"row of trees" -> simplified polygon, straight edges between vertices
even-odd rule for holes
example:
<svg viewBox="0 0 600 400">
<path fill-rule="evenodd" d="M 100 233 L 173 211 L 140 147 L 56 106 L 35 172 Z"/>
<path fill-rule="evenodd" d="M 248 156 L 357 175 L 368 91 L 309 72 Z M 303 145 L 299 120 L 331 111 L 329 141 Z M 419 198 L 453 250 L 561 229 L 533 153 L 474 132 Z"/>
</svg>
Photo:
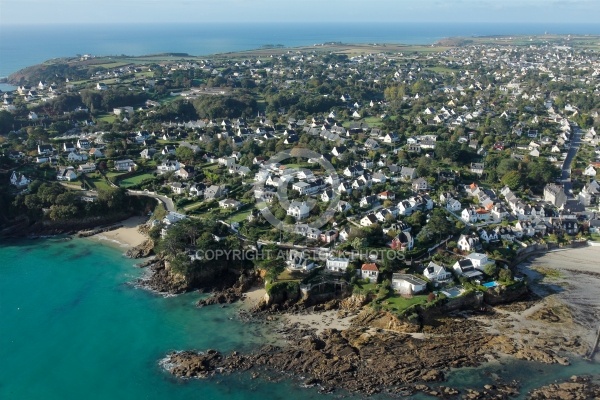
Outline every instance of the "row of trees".
<svg viewBox="0 0 600 400">
<path fill-rule="evenodd" d="M 139 198 L 127 196 L 125 189 L 118 188 L 98 189 L 97 201 L 89 202 L 83 201 L 80 193 L 68 189 L 57 182 L 44 182 L 36 180 L 29 185 L 27 193 L 17 195 L 11 205 L 10 210 L 10 216 L 25 215 L 34 220 L 40 220 L 46 217 L 54 221 L 64 221 L 89 217 L 95 217 L 100 215 L 107 216 L 114 214 L 127 213 L 136 210 L 144 210 Z"/>
</svg>

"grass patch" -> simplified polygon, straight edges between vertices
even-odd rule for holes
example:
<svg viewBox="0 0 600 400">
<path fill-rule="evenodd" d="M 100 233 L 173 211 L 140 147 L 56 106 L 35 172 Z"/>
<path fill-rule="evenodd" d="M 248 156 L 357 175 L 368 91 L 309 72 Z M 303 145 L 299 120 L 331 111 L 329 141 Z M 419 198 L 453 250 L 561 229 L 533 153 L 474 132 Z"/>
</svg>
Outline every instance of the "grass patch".
<svg viewBox="0 0 600 400">
<path fill-rule="evenodd" d="M 553 278 L 557 279 L 562 277 L 562 275 L 560 271 L 548 267 L 540 266 L 530 268 L 537 272 L 544 276 L 544 277 Z"/>
<path fill-rule="evenodd" d="M 453 74 L 458 71 L 450 68 L 440 66 L 436 66 L 434 67 L 427 67 L 424 69 L 434 72 L 442 74 Z"/>
<path fill-rule="evenodd" d="M 101 178 L 90 178 L 89 181 L 93 184 L 96 189 L 109 190 L 111 187 L 106 181 L 105 179 Z"/>
<path fill-rule="evenodd" d="M 97 117 L 98 122 L 99 121 L 103 121 L 109 123 L 114 123 L 116 120 L 116 115 L 112 114 L 104 114 Z"/>
<path fill-rule="evenodd" d="M 206 203 L 203 201 L 197 201 L 187 205 L 183 208 L 186 212 L 188 211 L 192 211 L 201 207 L 201 206 Z"/>
<path fill-rule="evenodd" d="M 301 272 L 297 271 L 290 271 L 286 269 L 282 273 L 277 276 L 276 280 L 279 281 L 299 281 L 304 278 L 304 276 Z"/>
<path fill-rule="evenodd" d="M 125 188 L 137 185 L 141 183 L 145 180 L 154 178 L 153 174 L 147 173 L 143 173 L 143 174 L 132 176 L 119 181 L 120 186 Z"/>
<path fill-rule="evenodd" d="M 240 222 L 245 221 L 250 214 L 252 210 L 248 208 L 248 210 L 239 211 L 227 218 L 227 222 Z"/>
<path fill-rule="evenodd" d="M 412 306 L 419 304 L 423 304 L 427 302 L 427 295 L 418 295 L 408 298 L 406 298 L 396 294 L 395 294 L 381 301 L 381 306 L 386 309 L 397 312 L 401 312 Z"/>
</svg>

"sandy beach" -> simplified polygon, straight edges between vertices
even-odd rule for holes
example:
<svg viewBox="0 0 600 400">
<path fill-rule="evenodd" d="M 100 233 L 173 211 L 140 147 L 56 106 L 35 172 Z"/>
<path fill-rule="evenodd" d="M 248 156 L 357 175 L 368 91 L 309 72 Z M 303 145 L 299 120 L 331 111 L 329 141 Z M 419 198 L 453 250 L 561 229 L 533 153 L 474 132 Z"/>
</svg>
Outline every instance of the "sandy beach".
<svg viewBox="0 0 600 400">
<path fill-rule="evenodd" d="M 147 238 L 146 236 L 138 231 L 138 226 L 145 223 L 148 219 L 145 217 L 133 217 L 126 220 L 121 223 L 122 227 L 111 231 L 105 232 L 92 236 L 91 239 L 108 243 L 123 248 L 129 248 L 137 246 L 143 243 Z"/>
<path fill-rule="evenodd" d="M 318 335 L 326 329 L 330 329 L 345 330 L 349 328 L 351 320 L 356 316 L 353 315 L 342 318 L 338 317 L 338 310 L 329 310 L 331 311 L 326 311 L 301 314 L 285 314 L 284 317 L 288 322 L 291 325 L 298 323 L 309 329 L 313 329 Z"/>
<path fill-rule="evenodd" d="M 249 310 L 258 305 L 260 301 L 264 299 L 266 292 L 265 288 L 261 286 L 258 286 L 251 289 L 244 294 L 243 300 L 241 306 L 245 310 Z"/>
<path fill-rule="evenodd" d="M 590 246 L 584 248 L 556 250 L 522 263 L 518 268 L 519 272 L 528 277 L 531 291 L 539 298 L 522 309 L 510 309 L 510 307 L 496 307 L 498 317 L 491 319 L 483 318 L 488 325 L 488 330 L 492 333 L 501 333 L 511 337 L 520 342 L 538 343 L 546 347 L 558 346 L 565 341 L 574 340 L 580 341 L 579 352 L 582 357 L 593 346 L 600 319 L 600 250 L 600 246 Z M 596 353 L 595 360 L 600 359 L 600 355 Z"/>
</svg>

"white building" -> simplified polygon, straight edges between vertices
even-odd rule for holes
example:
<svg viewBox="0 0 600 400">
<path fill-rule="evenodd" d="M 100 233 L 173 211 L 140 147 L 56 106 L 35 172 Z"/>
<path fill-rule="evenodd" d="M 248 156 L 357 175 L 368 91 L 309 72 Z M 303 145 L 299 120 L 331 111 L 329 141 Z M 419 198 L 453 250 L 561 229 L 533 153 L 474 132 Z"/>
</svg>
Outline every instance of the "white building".
<svg viewBox="0 0 600 400">
<path fill-rule="evenodd" d="M 404 295 L 410 295 L 424 291 L 426 288 L 426 282 L 412 275 L 395 273 L 392 276 L 392 288 L 397 292 Z"/>
<path fill-rule="evenodd" d="M 327 271 L 336 272 L 344 272 L 346 271 L 348 266 L 349 266 L 350 260 L 345 258 L 335 258 L 331 257 L 326 260 L 326 269 Z"/>
<path fill-rule="evenodd" d="M 428 279 L 433 282 L 442 282 L 450 280 L 452 277 L 452 273 L 448 272 L 444 267 L 433 262 L 430 262 L 424 270 L 423 275 Z"/>
<path fill-rule="evenodd" d="M 292 201 L 287 211 L 287 215 L 289 215 L 299 220 L 305 219 L 309 215 L 310 209 L 306 202 L 302 202 Z"/>
</svg>

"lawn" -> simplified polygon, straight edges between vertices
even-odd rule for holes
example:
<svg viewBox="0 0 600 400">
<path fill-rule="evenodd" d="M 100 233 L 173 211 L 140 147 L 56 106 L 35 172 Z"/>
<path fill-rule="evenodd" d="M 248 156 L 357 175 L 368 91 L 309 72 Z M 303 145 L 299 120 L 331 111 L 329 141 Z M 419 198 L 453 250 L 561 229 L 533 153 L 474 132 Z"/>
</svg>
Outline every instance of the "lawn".
<svg viewBox="0 0 600 400">
<path fill-rule="evenodd" d="M 290 271 L 286 269 L 278 276 L 276 280 L 279 281 L 298 281 L 304 278 L 304 276 L 301 272 L 297 271 Z"/>
<path fill-rule="evenodd" d="M 434 67 L 427 67 L 424 69 L 429 70 L 437 73 L 444 74 L 453 74 L 458 71 L 450 68 L 440 66 L 436 66 Z"/>
<path fill-rule="evenodd" d="M 381 302 L 382 307 L 390 310 L 400 312 L 414 305 L 418 304 L 422 304 L 427 302 L 427 295 L 418 295 L 408 298 L 406 298 L 396 294 L 394 294 Z"/>
<path fill-rule="evenodd" d="M 150 173 L 143 173 L 143 174 L 132 176 L 119 181 L 119 186 L 126 188 L 129 187 L 140 184 L 141 183 L 145 180 L 148 179 L 153 179 L 154 175 Z"/>
<path fill-rule="evenodd" d="M 227 218 L 227 222 L 238 222 L 245 221 L 250 214 L 252 210 L 249 209 L 245 210 L 239 211 Z"/>
<path fill-rule="evenodd" d="M 112 114 L 105 114 L 100 116 L 96 119 L 99 121 L 104 121 L 110 123 L 114 123 L 116 120 L 116 115 Z"/>
<path fill-rule="evenodd" d="M 363 122 L 367 123 L 370 127 L 379 127 L 383 125 L 383 122 L 380 117 L 375 116 L 371 116 L 369 117 L 365 117 L 363 120 Z"/>
<path fill-rule="evenodd" d="M 201 207 L 204 203 L 205 205 L 204 201 L 197 201 L 187 205 L 183 208 L 186 212 L 194 210 Z"/>
<path fill-rule="evenodd" d="M 111 188 L 111 186 L 102 178 L 89 178 L 89 181 L 94 185 L 96 189 L 100 189 L 107 190 Z"/>
</svg>

